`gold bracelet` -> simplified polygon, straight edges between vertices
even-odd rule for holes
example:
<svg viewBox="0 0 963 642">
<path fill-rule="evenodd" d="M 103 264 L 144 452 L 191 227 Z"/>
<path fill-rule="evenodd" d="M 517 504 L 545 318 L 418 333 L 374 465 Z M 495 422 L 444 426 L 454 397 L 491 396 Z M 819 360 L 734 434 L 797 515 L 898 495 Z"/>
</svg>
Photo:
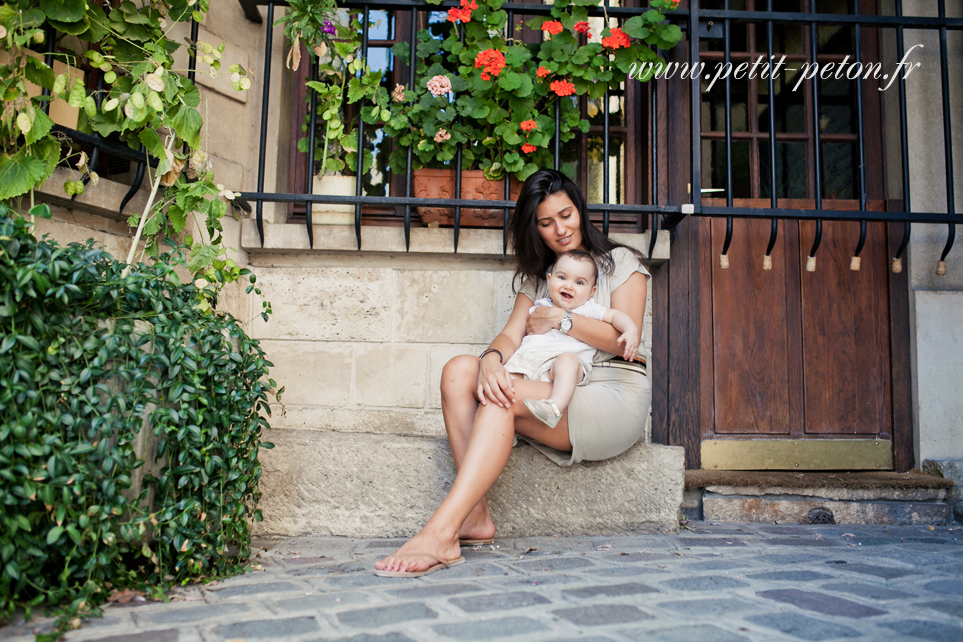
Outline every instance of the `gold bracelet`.
<svg viewBox="0 0 963 642">
<path fill-rule="evenodd" d="M 485 356 L 491 353 L 495 353 L 498 357 L 501 364 L 504 364 L 503 355 L 498 349 L 488 348 L 482 352 L 479 356 L 479 360 L 483 359 Z"/>
</svg>

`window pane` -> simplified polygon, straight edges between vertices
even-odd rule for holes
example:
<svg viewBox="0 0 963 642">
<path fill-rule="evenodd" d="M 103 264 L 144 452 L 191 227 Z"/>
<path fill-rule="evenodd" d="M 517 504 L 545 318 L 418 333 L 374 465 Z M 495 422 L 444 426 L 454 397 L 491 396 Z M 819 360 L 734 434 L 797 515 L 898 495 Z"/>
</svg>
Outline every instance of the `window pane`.
<svg viewBox="0 0 963 642">
<path fill-rule="evenodd" d="M 393 12 L 381 10 L 373 10 L 369 12 L 370 26 L 368 36 L 370 40 L 392 40 L 394 37 L 394 23 Z"/>
<path fill-rule="evenodd" d="M 611 93 L 609 97 L 609 122 L 610 126 L 624 126 L 624 96 Z M 600 98 L 587 101 L 586 114 L 591 126 L 604 127 L 604 98 Z"/>
<path fill-rule="evenodd" d="M 702 196 L 716 198 L 725 198 L 727 185 L 727 169 L 726 146 L 725 141 L 703 140 L 702 145 L 702 177 L 703 189 L 720 190 L 722 191 L 704 192 Z M 751 198 L 750 166 L 749 161 L 749 141 L 732 141 L 733 175 L 733 198 Z"/>
<path fill-rule="evenodd" d="M 821 143 L 822 155 L 823 198 L 830 199 L 853 199 L 858 197 L 858 173 L 857 164 L 858 156 L 857 145 L 853 143 Z"/>
<path fill-rule="evenodd" d="M 724 80 L 718 80 L 710 91 L 706 91 L 712 81 L 702 78 L 701 131 L 725 131 L 725 107 L 726 103 L 725 84 Z M 731 103 L 732 131 L 737 132 L 748 132 L 748 91 L 749 83 L 748 79 L 739 80 L 731 79 Z"/>
<path fill-rule="evenodd" d="M 808 198 L 808 171 L 807 144 L 803 142 L 776 142 L 776 192 L 777 198 Z M 771 198 L 771 182 L 770 171 L 771 165 L 769 141 L 762 141 L 759 146 L 760 160 L 760 198 Z"/>
<path fill-rule="evenodd" d="M 589 202 L 603 202 L 603 181 L 604 177 L 603 158 L 604 147 L 602 137 L 590 136 L 587 140 L 588 162 L 588 184 L 587 197 Z M 623 182 L 624 170 L 624 139 L 620 136 L 610 136 L 609 151 L 609 170 L 608 203 L 622 203 L 624 191 Z"/>
<path fill-rule="evenodd" d="M 784 65 L 779 75 L 773 79 L 775 94 L 775 115 L 776 132 L 795 133 L 805 133 L 807 129 L 805 103 L 806 93 L 802 84 L 796 91 L 792 91 L 797 81 L 800 70 L 789 71 Z M 764 80 L 760 78 L 758 82 L 758 131 L 767 133 L 769 129 L 768 79 Z"/>
<path fill-rule="evenodd" d="M 856 89 L 855 82 L 844 78 L 839 80 L 830 78 L 826 80 L 819 79 L 820 105 L 820 132 L 828 134 L 853 134 L 857 133 Z"/>
<path fill-rule="evenodd" d="M 802 26 L 773 23 L 773 54 L 805 54 L 805 49 Z M 755 47 L 757 52 L 767 52 L 767 41 L 768 27 L 767 23 L 755 23 L 756 37 Z M 780 7 L 779 11 L 789 11 Z"/>
<path fill-rule="evenodd" d="M 388 168 L 389 141 L 385 139 L 382 129 L 378 128 L 373 130 L 371 126 L 366 126 L 364 135 L 365 141 L 365 149 L 371 150 L 373 155 L 373 162 L 371 168 L 363 177 L 363 194 L 367 196 L 390 196 L 390 190 L 389 186 L 390 176 Z"/>
</svg>

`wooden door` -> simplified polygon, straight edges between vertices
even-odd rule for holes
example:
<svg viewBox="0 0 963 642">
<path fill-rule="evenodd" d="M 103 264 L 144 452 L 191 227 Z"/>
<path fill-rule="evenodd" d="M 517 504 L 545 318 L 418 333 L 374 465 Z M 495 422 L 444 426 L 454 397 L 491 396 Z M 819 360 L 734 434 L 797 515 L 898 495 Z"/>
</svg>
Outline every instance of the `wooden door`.
<svg viewBox="0 0 963 642">
<path fill-rule="evenodd" d="M 771 233 L 769 219 L 734 219 L 728 270 L 718 262 L 726 229 L 726 220 L 695 216 L 683 221 L 674 232 L 670 261 L 654 272 L 653 439 L 686 447 L 687 468 L 752 469 L 908 469 L 913 463 L 909 382 L 908 293 L 905 275 L 888 269 L 903 231 L 870 222 L 858 272 L 849 268 L 859 236 L 859 222 L 825 222 L 814 272 L 805 269 L 817 226 L 815 221 L 780 220 L 770 271 L 761 267 Z M 732 206 L 770 209 L 774 191 L 779 209 L 816 209 L 815 193 L 820 192 L 822 209 L 859 209 L 860 190 L 865 190 L 868 210 L 884 210 L 887 196 L 900 190 L 884 184 L 883 122 L 879 95 L 871 81 L 863 83 L 862 113 L 857 113 L 854 82 L 795 83 L 788 75 L 774 85 L 771 103 L 767 83 L 749 80 L 732 86 L 729 98 L 723 88 L 702 83 L 700 119 L 702 205 L 727 206 L 725 192 L 732 188 Z M 692 139 L 688 87 L 667 85 L 665 142 Z M 774 48 L 796 64 L 811 58 L 811 33 L 807 27 L 789 25 L 775 29 Z M 767 47 L 764 23 L 734 27 L 728 56 L 734 61 L 753 59 Z M 667 202 L 690 202 L 690 157 L 665 153 Z M 852 27 L 819 27 L 819 61 L 840 61 L 856 44 Z M 704 34 L 700 57 L 709 65 L 725 59 L 725 44 Z M 860 38 L 865 61 L 878 54 L 879 33 L 866 27 Z M 788 0 L 784 11 L 804 11 L 810 3 Z M 731 123 L 731 153 L 726 147 L 727 106 Z M 867 160 L 864 173 L 859 171 L 860 144 Z M 729 8 L 758 9 L 753 0 L 742 6 Z M 672 54 L 684 59 L 685 49 Z"/>
</svg>

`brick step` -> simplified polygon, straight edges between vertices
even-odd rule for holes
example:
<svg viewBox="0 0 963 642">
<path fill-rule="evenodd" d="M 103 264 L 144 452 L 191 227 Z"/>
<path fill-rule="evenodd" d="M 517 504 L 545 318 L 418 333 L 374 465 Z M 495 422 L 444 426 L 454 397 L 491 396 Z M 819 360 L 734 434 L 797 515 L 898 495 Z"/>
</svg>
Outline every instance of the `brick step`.
<svg viewBox="0 0 963 642">
<path fill-rule="evenodd" d="M 446 440 L 438 438 L 288 429 L 271 431 L 267 436 L 276 448 L 260 452 L 263 469 L 261 510 L 265 521 L 254 524 L 254 535 L 333 535 L 355 537 L 394 537 L 414 535 L 442 500 L 454 477 L 454 468 Z M 617 458 L 603 462 L 586 462 L 569 467 L 559 467 L 525 443 L 515 447 L 506 469 L 488 496 L 500 536 L 631 534 L 636 533 L 672 533 L 678 530 L 684 480 L 683 448 L 639 443 Z"/>
</svg>

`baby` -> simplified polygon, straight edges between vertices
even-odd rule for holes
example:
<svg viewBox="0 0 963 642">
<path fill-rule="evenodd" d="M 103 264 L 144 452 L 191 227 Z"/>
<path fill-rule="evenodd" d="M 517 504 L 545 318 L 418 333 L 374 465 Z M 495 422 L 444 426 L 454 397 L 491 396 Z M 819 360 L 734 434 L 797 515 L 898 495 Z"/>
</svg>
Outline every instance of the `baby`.
<svg viewBox="0 0 963 642">
<path fill-rule="evenodd" d="M 507 362 L 504 367 L 517 378 L 553 382 L 551 397 L 543 400 L 523 399 L 524 403 L 534 416 L 551 428 L 555 428 L 573 396 L 576 386 L 586 383 L 596 351 L 594 347 L 567 335 L 573 314 L 596 319 L 612 324 L 621 334 L 617 341 L 620 345 L 624 344 L 623 359 L 635 360 L 640 340 L 639 329 L 628 315 L 618 310 L 603 307 L 590 299 L 596 291 L 597 267 L 590 254 L 582 250 L 573 250 L 560 255 L 547 275 L 549 298 L 538 299 L 529 312 L 540 306 L 559 307 L 568 311 L 559 323 L 559 327 L 543 334 L 525 336 L 517 350 Z"/>
</svg>

